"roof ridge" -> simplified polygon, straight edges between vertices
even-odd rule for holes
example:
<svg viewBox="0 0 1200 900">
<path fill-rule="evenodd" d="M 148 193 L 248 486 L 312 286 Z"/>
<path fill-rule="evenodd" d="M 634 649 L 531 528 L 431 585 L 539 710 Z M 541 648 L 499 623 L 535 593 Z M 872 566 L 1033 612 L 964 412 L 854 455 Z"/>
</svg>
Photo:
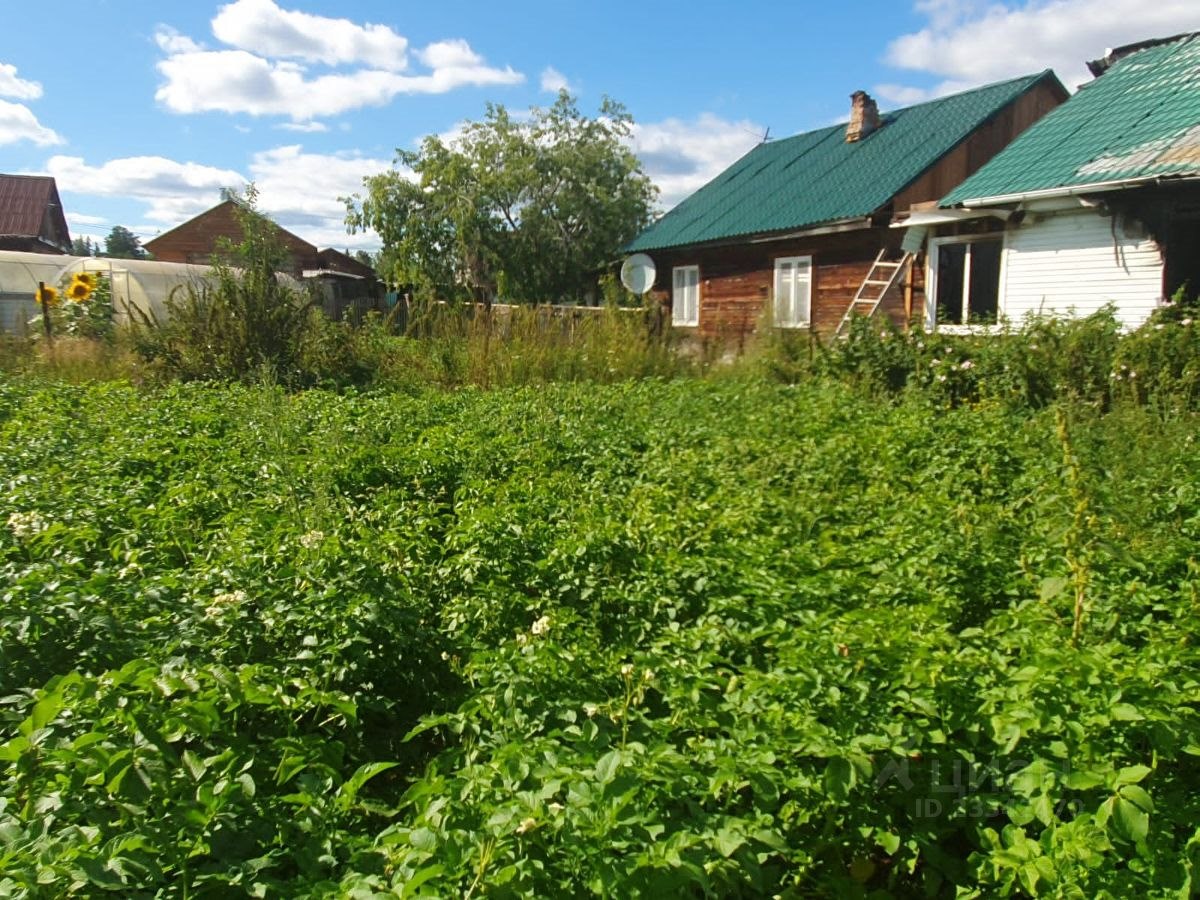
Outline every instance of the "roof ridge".
<svg viewBox="0 0 1200 900">
<path fill-rule="evenodd" d="M 1053 69 L 1047 68 L 1039 72 L 989 83 L 905 106 L 881 111 L 881 117 L 894 116 L 911 111 L 965 97 L 987 90 L 994 89 L 1025 82 L 1031 85 L 1053 73 Z M 750 151 L 765 145 L 779 145 L 795 139 L 833 131 L 844 130 L 848 124 L 848 120 L 797 133 L 771 141 L 763 141 Z"/>
</svg>

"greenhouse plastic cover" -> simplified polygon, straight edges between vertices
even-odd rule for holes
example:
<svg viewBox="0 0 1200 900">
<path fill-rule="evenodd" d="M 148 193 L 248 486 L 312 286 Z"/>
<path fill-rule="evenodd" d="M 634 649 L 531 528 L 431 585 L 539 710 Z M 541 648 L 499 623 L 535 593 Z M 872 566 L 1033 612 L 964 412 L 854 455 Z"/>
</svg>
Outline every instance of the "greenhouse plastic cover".
<svg viewBox="0 0 1200 900">
<path fill-rule="evenodd" d="M 56 287 L 77 272 L 93 272 L 108 276 L 113 292 L 114 307 L 118 321 L 128 320 L 128 309 L 133 308 L 161 320 L 165 317 L 167 300 L 175 289 L 187 284 L 198 285 L 215 282 L 217 272 L 210 266 L 143 260 L 67 256 L 8 251 L 0 251 L 0 330 L 21 333 L 38 310 L 34 299 L 39 282 Z M 298 284 L 292 277 L 281 275 L 281 279 L 293 286 Z"/>
</svg>

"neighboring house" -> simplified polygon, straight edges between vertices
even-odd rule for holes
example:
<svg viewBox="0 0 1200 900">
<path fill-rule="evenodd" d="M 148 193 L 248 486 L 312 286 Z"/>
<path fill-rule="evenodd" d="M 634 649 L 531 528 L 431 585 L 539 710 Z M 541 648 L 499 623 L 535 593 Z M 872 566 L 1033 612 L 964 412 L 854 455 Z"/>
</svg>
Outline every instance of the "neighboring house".
<svg viewBox="0 0 1200 900">
<path fill-rule="evenodd" d="M 276 225 L 279 239 L 287 253 L 286 273 L 317 284 L 323 308 L 332 318 L 341 318 L 346 307 L 353 306 L 357 316 L 361 308 L 373 308 L 381 298 L 381 290 L 372 268 L 334 249 L 321 250 L 298 236 Z M 238 244 L 245 239 L 237 200 L 228 199 L 184 223 L 146 242 L 143 247 L 159 261 L 199 264 L 210 264 L 219 257 L 222 243 Z"/>
<path fill-rule="evenodd" d="M 49 254 L 68 254 L 71 248 L 71 240 L 63 209 L 54 178 L 45 176 L 8 175 L 0 174 L 0 250 L 19 251 Z"/>
<path fill-rule="evenodd" d="M 1088 66 L 1096 77 L 943 199 L 944 210 L 913 215 L 913 225 L 930 227 L 928 323 L 1008 320 L 1019 323 L 1028 314 L 1088 314 L 1111 302 L 1121 323 L 1134 328 L 1183 286 L 1192 298 L 1200 293 L 1200 36 L 1200 32 L 1121 47 Z M 961 217 L 958 225 L 938 220 L 940 216 Z"/>
<path fill-rule="evenodd" d="M 158 236 L 145 242 L 143 246 L 158 261 L 197 264 L 210 264 L 220 256 L 220 246 L 224 240 L 236 245 L 245 240 L 238 200 L 227 199 L 210 209 Z M 288 255 L 286 271 L 298 278 L 304 269 L 316 269 L 320 267 L 318 251 L 315 246 L 283 228 L 275 226 L 278 230 L 278 237 Z"/>
<path fill-rule="evenodd" d="M 627 246 L 627 251 L 649 253 L 657 267 L 656 296 L 671 308 L 672 323 L 707 336 L 740 336 L 752 331 L 767 314 L 776 327 L 836 332 L 852 305 L 865 313 L 877 309 L 899 322 L 924 306 L 923 269 L 901 252 L 902 231 L 888 228 L 896 216 L 937 201 L 1068 96 L 1053 72 L 1048 71 L 980 88 L 881 115 L 864 91 L 853 95 L 850 123 L 761 144 L 658 220 Z"/>
</svg>

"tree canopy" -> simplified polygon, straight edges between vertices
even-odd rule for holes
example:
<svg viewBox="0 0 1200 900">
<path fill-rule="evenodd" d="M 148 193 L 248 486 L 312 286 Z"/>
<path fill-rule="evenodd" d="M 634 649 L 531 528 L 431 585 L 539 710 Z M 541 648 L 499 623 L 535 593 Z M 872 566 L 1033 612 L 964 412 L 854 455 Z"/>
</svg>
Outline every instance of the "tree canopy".
<svg viewBox="0 0 1200 900">
<path fill-rule="evenodd" d="M 72 241 L 72 246 L 71 255 L 81 257 L 93 257 L 97 255 L 97 245 L 92 241 L 90 237 L 75 237 Z"/>
<path fill-rule="evenodd" d="M 605 97 L 595 118 L 582 114 L 571 96 L 563 91 L 551 108 L 533 108 L 528 117 L 511 115 L 503 106 L 489 104 L 484 121 L 468 123 L 453 140 L 427 136 L 418 151 L 397 150 L 395 167 L 365 180 L 365 194 L 346 199 L 349 230 L 374 230 L 383 240 L 379 272 L 396 283 L 411 285 L 419 294 L 444 299 L 552 301 L 581 298 L 596 282 L 598 274 L 649 221 L 657 191 L 628 145 L 634 121 L 621 105 Z"/>
<path fill-rule="evenodd" d="M 146 257 L 146 251 L 141 247 L 140 240 L 137 236 L 124 226 L 116 225 L 112 229 L 104 241 L 105 245 L 105 257 L 139 259 Z"/>
</svg>

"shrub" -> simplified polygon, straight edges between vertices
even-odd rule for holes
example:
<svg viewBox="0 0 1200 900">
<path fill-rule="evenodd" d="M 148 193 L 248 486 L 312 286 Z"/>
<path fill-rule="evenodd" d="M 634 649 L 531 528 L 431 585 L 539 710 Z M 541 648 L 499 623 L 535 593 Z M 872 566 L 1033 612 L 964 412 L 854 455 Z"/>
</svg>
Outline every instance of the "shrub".
<svg viewBox="0 0 1200 900">
<path fill-rule="evenodd" d="M 1141 403 L 1153 402 L 1175 408 L 1196 409 L 1200 401 L 1200 304 L 1194 301 L 1187 303 L 1180 302 L 1158 310 L 1147 323 L 1123 339 L 1114 357 L 1110 376 L 1114 391 Z"/>
<path fill-rule="evenodd" d="M 312 320 L 309 315 L 312 299 L 279 275 L 288 257 L 276 226 L 255 210 L 253 189 L 238 207 L 238 218 L 245 237 L 241 243 L 224 247 L 224 257 L 215 263 L 215 283 L 186 284 L 172 292 L 168 300 L 165 322 L 140 311 L 131 311 L 134 350 L 169 376 L 186 380 L 221 379 L 242 380 L 267 372 L 282 382 L 292 384 L 304 381 L 299 365 L 302 342 Z"/>
</svg>

